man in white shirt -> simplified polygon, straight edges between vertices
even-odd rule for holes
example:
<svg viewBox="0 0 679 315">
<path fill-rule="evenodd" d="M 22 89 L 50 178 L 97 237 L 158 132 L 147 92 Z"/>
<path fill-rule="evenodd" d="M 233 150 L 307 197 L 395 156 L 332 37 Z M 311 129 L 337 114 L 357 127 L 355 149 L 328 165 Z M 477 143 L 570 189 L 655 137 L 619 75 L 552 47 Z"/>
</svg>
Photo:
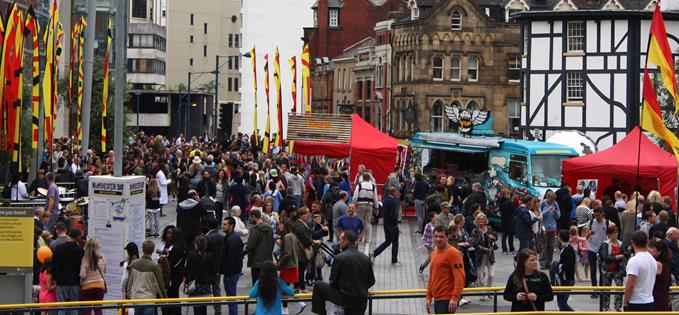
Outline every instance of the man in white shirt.
<svg viewBox="0 0 679 315">
<path fill-rule="evenodd" d="M 15 201 L 21 201 L 29 199 L 29 195 L 27 191 L 26 186 L 20 179 L 19 174 L 13 174 L 11 180 L 10 200 Z"/>
<path fill-rule="evenodd" d="M 624 291 L 623 305 L 626 312 L 642 312 L 653 311 L 655 308 L 654 304 L 653 291 L 657 269 L 656 261 L 653 256 L 649 253 L 647 248 L 648 240 L 647 234 L 642 231 L 636 231 L 632 237 L 631 242 L 635 255 L 629 259 L 626 269 L 627 275 L 627 282 Z"/>
</svg>

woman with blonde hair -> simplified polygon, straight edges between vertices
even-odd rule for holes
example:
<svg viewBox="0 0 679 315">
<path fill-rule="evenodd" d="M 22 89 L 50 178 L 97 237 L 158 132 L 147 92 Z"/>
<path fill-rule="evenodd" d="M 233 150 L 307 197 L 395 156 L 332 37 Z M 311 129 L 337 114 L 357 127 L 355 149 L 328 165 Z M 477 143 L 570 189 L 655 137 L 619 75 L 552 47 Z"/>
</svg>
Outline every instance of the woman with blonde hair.
<svg viewBox="0 0 679 315">
<path fill-rule="evenodd" d="M 476 226 L 471 235 L 471 241 L 472 245 L 476 250 L 475 260 L 476 262 L 477 274 L 479 287 L 491 287 L 493 278 L 493 266 L 495 262 L 495 258 L 494 251 L 498 248 L 496 242 L 497 238 L 495 233 L 492 228 L 488 225 L 488 221 L 486 215 L 480 212 L 475 218 L 474 222 Z M 481 301 L 485 301 L 487 297 L 481 297 Z"/>
<path fill-rule="evenodd" d="M 651 190 L 647 196 L 646 201 L 647 209 L 645 210 L 650 210 L 654 211 L 658 216 L 661 210 L 663 210 L 662 202 L 662 198 L 661 194 L 657 191 L 655 190 Z"/>
<path fill-rule="evenodd" d="M 577 225 L 579 226 L 588 222 L 592 220 L 593 216 L 592 215 L 592 211 L 590 208 L 591 203 L 591 199 L 586 197 L 582 199 L 582 200 L 576 209 L 576 217 Z"/>
<path fill-rule="evenodd" d="M 81 262 L 80 272 L 79 274 L 81 279 L 80 290 L 80 301 L 98 301 L 103 300 L 107 287 L 105 282 L 104 275 L 106 272 L 106 259 L 100 252 L 100 246 L 96 238 L 93 237 L 87 240 L 84 249 L 84 255 Z M 93 310 L 95 315 L 102 315 L 103 312 L 101 308 Z M 91 315 L 91 310 L 85 309 L 79 314 L 87 315 Z"/>
<path fill-rule="evenodd" d="M 625 246 L 630 245 L 630 243 L 632 236 L 636 230 L 636 199 L 632 199 L 627 202 L 627 206 L 625 210 L 620 214 L 621 232 L 623 243 Z"/>
</svg>

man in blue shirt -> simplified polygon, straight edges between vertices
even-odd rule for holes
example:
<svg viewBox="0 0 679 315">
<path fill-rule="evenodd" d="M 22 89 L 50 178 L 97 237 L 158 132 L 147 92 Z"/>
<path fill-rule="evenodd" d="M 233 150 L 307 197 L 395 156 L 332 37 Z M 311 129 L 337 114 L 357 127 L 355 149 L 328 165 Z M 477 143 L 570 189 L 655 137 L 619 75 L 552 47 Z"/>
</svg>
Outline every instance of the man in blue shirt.
<svg viewBox="0 0 679 315">
<path fill-rule="evenodd" d="M 556 194 L 552 191 L 548 191 L 545 196 L 545 200 L 541 204 L 540 210 L 542 215 L 545 232 L 545 239 L 540 256 L 540 264 L 542 269 L 549 269 L 553 260 L 553 256 L 555 244 L 556 235 L 558 231 L 557 226 L 557 221 L 560 217 L 561 214 L 559 206 L 556 200 Z"/>
<path fill-rule="evenodd" d="M 362 241 L 364 234 L 364 223 L 362 219 L 356 215 L 356 208 L 354 204 L 348 204 L 347 207 L 347 214 L 340 217 L 337 223 L 336 230 L 337 235 L 341 235 L 343 231 L 352 231 L 355 235 L 359 235 L 358 240 Z"/>
</svg>

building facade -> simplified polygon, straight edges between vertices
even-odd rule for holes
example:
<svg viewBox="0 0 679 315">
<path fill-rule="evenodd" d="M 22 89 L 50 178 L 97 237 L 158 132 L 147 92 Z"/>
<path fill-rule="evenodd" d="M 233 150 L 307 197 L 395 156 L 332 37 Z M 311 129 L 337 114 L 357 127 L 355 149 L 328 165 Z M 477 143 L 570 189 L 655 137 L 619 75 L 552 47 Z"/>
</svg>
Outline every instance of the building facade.
<svg viewBox="0 0 679 315">
<path fill-rule="evenodd" d="M 644 1 L 640 2 L 611 0 L 598 2 L 586 1 L 553 2 L 550 10 L 533 11 L 517 14 L 517 19 L 522 23 L 523 33 L 521 129 L 525 137 L 543 140 L 562 130 L 577 130 L 585 133 L 597 146 L 599 150 L 607 148 L 621 140 L 631 128 L 639 124 L 639 111 L 641 99 L 642 74 L 645 62 L 652 11 L 655 7 L 655 1 Z M 676 53 L 679 49 L 679 42 L 673 34 L 679 30 L 679 14 L 664 12 L 664 16 L 671 51 Z M 656 66 L 649 64 L 649 71 L 654 71 Z"/>
<path fill-rule="evenodd" d="M 162 3 L 166 0 L 132 0 L 129 15 L 127 50 L 127 81 L 131 83 L 134 90 L 161 90 L 165 89 L 166 78 L 165 74 L 166 68 L 166 31 L 165 27 L 161 25 L 160 17 L 162 13 L 158 14 Z"/>
<path fill-rule="evenodd" d="M 410 15 L 392 24 L 392 100 L 389 116 L 391 130 L 398 136 L 408 136 L 417 131 L 456 131 L 457 126 L 445 114 L 447 106 L 456 106 L 461 109 L 488 110 L 493 120 L 492 126 L 496 134 L 507 134 L 513 132 L 512 117 L 517 117 L 520 100 L 520 29 L 517 24 L 505 22 L 501 7 L 496 3 L 483 5 L 466 0 L 410 0 L 409 5 Z"/>
</svg>

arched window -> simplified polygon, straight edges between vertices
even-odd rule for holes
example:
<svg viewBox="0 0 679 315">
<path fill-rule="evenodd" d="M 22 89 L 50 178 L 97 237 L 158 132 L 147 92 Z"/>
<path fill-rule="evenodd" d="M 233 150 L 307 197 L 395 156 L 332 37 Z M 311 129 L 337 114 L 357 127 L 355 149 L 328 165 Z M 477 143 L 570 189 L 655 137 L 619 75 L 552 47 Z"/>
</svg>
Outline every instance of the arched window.
<svg viewBox="0 0 679 315">
<path fill-rule="evenodd" d="M 411 54 L 410 59 L 410 79 L 413 80 L 414 80 L 414 70 L 415 60 Z"/>
<path fill-rule="evenodd" d="M 452 56 L 451 61 L 451 71 L 450 75 L 452 81 L 459 81 L 461 78 L 461 58 L 458 56 Z"/>
<path fill-rule="evenodd" d="M 398 65 L 398 77 L 399 81 L 404 81 L 404 62 L 403 57 L 401 57 L 397 60 L 399 60 Z"/>
<path fill-rule="evenodd" d="M 461 12 L 457 10 L 453 10 L 451 13 L 451 29 L 454 30 L 461 30 L 462 28 L 462 16 Z"/>
<path fill-rule="evenodd" d="M 446 116 L 443 121 L 447 121 L 447 127 L 448 131 L 456 131 L 457 129 L 457 124 L 450 119 Z M 456 106 L 459 108 L 461 108 L 460 103 L 457 101 L 453 101 L 451 104 L 451 106 Z"/>
<path fill-rule="evenodd" d="M 473 111 L 479 109 L 479 107 L 475 100 L 474 102 L 472 99 L 467 105 L 467 109 L 471 111 Z"/>
<path fill-rule="evenodd" d="M 435 56 L 432 63 L 433 65 L 433 79 L 436 80 L 443 80 L 443 58 L 439 56 Z"/>
<path fill-rule="evenodd" d="M 440 101 L 436 101 L 433 105 L 432 109 L 431 120 L 431 131 L 436 132 L 437 132 L 443 131 L 443 106 L 441 102 Z"/>
<path fill-rule="evenodd" d="M 468 81 L 478 81 L 478 59 L 475 57 L 469 57 L 468 62 L 468 69 L 467 77 Z"/>
</svg>

